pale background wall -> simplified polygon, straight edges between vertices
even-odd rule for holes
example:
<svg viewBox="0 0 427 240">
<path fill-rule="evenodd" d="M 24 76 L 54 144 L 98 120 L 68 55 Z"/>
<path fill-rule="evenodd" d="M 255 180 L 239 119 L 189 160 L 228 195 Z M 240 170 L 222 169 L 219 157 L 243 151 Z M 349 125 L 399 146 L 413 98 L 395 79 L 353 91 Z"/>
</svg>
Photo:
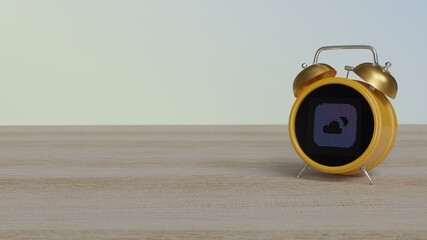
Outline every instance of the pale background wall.
<svg viewBox="0 0 427 240">
<path fill-rule="evenodd" d="M 426 79 L 427 5 L 426 1 L 279 1 L 219 0 L 121 1 L 87 0 L 53 1 L 13 1 L 0 1 L 0 125 L 137 124 L 287 124 L 288 115 L 293 102 L 292 81 L 299 71 L 302 62 L 310 63 L 318 46 L 339 44 L 371 44 L 378 50 L 380 62 L 392 61 L 391 71 L 399 83 L 399 92 L 394 102 L 400 123 L 427 123 Z M 370 52 L 324 52 L 319 59 L 341 69 L 348 64 L 355 65 L 372 59 Z"/>
</svg>

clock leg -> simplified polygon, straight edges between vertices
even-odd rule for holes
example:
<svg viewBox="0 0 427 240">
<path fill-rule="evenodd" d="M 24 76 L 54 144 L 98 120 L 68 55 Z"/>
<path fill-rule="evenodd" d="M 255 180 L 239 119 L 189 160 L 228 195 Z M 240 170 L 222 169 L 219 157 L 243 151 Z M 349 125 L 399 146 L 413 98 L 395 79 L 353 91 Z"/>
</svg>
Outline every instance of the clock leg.
<svg viewBox="0 0 427 240">
<path fill-rule="evenodd" d="M 368 179 L 370 183 L 371 186 L 373 183 L 374 183 L 367 171 L 366 172 L 365 166 L 361 166 L 360 168 L 366 176 Z"/>
<path fill-rule="evenodd" d="M 306 169 L 306 168 L 310 165 L 306 164 L 305 165 L 296 177 L 299 178 L 300 178 L 300 177 L 302 174 Z"/>
</svg>

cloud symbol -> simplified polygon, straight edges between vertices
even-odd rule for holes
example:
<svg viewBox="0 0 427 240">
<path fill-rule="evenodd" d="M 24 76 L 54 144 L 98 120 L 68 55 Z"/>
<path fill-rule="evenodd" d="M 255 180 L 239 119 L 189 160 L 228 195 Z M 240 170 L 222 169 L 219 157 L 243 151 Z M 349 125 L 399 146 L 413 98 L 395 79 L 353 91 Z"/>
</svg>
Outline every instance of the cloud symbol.
<svg viewBox="0 0 427 240">
<path fill-rule="evenodd" d="M 332 121 L 328 124 L 323 126 L 323 132 L 326 134 L 340 134 L 342 133 L 342 129 L 337 121 Z"/>
</svg>

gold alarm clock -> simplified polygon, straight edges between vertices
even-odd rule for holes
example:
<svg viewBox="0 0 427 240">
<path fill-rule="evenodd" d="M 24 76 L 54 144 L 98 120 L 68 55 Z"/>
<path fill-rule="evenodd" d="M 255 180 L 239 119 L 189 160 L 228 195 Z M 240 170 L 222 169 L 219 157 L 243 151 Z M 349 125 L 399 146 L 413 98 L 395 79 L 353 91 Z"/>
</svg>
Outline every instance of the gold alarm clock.
<svg viewBox="0 0 427 240">
<path fill-rule="evenodd" d="M 341 46 L 328 46 L 319 48 L 315 54 L 313 64 L 309 66 L 303 63 L 303 69 L 296 77 L 293 84 L 293 90 L 296 100 L 291 110 L 289 120 L 289 128 L 290 140 L 297 153 L 306 164 L 297 177 L 299 178 L 306 168 L 310 166 L 320 171 L 335 174 L 350 175 L 364 173 L 368 178 L 371 185 L 373 182 L 367 171 L 378 165 L 390 152 L 395 142 L 398 126 L 395 112 L 388 98 L 395 99 L 398 89 L 397 82 L 387 69 L 392 65 L 388 62 L 382 67 L 378 62 L 378 56 L 376 51 L 372 46 L 364 45 L 345 45 Z M 345 66 L 347 77 L 336 77 L 336 70 L 327 64 L 318 62 L 319 54 L 326 50 L 344 50 L 347 49 L 355 49 L 370 50 L 373 55 L 373 62 L 363 63 L 355 67 Z M 361 80 L 348 79 L 350 71 L 359 76 Z"/>
</svg>

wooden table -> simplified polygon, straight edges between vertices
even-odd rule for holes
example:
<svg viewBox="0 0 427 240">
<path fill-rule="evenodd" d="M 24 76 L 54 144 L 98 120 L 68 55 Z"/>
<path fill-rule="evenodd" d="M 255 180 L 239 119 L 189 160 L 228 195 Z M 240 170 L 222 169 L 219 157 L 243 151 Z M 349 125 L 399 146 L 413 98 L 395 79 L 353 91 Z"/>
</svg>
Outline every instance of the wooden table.
<svg viewBox="0 0 427 240">
<path fill-rule="evenodd" d="M 376 183 L 370 186 L 364 175 L 352 176 L 329 175 L 310 169 L 299 180 L 295 176 L 304 165 L 291 147 L 286 126 L 92 126 L 88 127 L 0 127 L 0 238 L 9 239 L 25 238 L 30 239 L 108 239 L 113 238 L 136 239 L 144 238 L 151 239 L 294 239 L 329 239 L 333 238 L 360 239 L 427 239 L 427 126 L 400 126 L 397 143 L 391 155 L 379 166 L 370 173 Z"/>
</svg>

